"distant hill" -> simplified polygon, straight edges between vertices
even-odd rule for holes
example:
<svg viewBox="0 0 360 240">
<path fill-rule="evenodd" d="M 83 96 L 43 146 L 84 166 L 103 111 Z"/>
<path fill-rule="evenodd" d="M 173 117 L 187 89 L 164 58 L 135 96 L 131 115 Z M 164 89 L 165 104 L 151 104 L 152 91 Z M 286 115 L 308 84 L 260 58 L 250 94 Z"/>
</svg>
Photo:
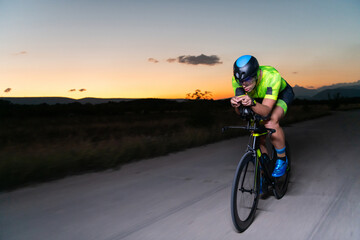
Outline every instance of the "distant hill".
<svg viewBox="0 0 360 240">
<path fill-rule="evenodd" d="M 58 103 L 61 104 L 66 104 L 76 102 L 76 100 L 75 99 L 60 97 L 6 97 L 2 97 L 0 100 L 4 100 L 9 101 L 14 104 L 27 104 L 31 105 L 42 104 L 47 103 L 45 104 L 53 105 Z"/>
<path fill-rule="evenodd" d="M 0 101 L 1 100 L 9 101 L 14 104 L 28 105 L 49 104 L 47 105 L 64 104 L 75 103 L 77 102 L 83 104 L 88 104 L 86 103 L 94 104 L 98 104 L 112 102 L 122 102 L 127 101 L 138 100 L 139 99 L 125 98 L 90 98 L 76 99 L 61 97 L 4 97 L 0 97 Z M 185 99 L 167 99 L 174 101 L 181 102 L 185 101 Z"/>
<path fill-rule="evenodd" d="M 321 87 L 317 89 L 308 89 L 297 85 L 293 88 L 295 95 L 295 97 L 299 99 L 320 100 L 327 100 L 330 98 L 340 97 L 345 98 L 356 97 L 360 97 L 360 79 L 359 81 L 350 83 L 340 83 Z"/>
<path fill-rule="evenodd" d="M 136 99 L 115 98 L 108 99 L 98 98 L 85 98 L 76 100 L 76 99 L 61 97 L 10 97 L 4 98 L 3 96 L 0 100 L 4 100 L 9 101 L 14 104 L 34 105 L 41 104 L 47 104 L 51 105 L 60 104 L 66 104 L 78 102 L 84 104 L 88 103 L 95 104 L 114 102 L 127 101 L 134 100 Z"/>
<path fill-rule="evenodd" d="M 318 93 L 318 90 L 316 89 L 309 89 L 295 85 L 295 87 L 293 87 L 293 90 L 296 98 L 303 99 L 307 99 L 312 97 Z"/>
<path fill-rule="evenodd" d="M 331 85 L 325 86 L 318 88 L 318 91 L 321 91 L 329 89 L 344 88 L 360 87 L 360 80 L 357 80 L 359 81 L 348 83 L 339 83 Z"/>
<path fill-rule="evenodd" d="M 320 92 L 313 96 L 312 99 L 317 100 L 325 100 L 337 98 L 349 98 L 360 97 L 360 86 L 358 87 L 349 88 L 347 87 L 331 89 L 327 89 Z"/>
<path fill-rule="evenodd" d="M 82 99 L 76 100 L 76 102 L 79 102 L 83 104 L 89 103 L 92 104 L 96 104 L 112 102 L 117 102 L 128 101 L 135 100 L 137 99 L 121 98 L 111 98 L 107 99 L 103 98 L 84 98 Z"/>
</svg>

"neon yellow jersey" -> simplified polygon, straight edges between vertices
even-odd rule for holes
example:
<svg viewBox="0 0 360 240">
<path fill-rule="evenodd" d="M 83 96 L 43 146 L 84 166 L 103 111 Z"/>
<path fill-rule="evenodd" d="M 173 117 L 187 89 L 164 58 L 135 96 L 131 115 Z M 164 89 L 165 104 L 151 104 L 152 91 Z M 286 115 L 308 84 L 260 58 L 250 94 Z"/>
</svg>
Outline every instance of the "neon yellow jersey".
<svg viewBox="0 0 360 240">
<path fill-rule="evenodd" d="M 284 90 L 288 83 L 283 79 L 279 73 L 274 67 L 268 66 L 260 66 L 257 74 L 258 78 L 260 74 L 260 70 L 262 70 L 262 76 L 260 80 L 259 78 L 255 87 L 252 91 L 247 93 L 251 98 L 260 99 L 264 99 L 264 98 L 276 100 L 278 99 L 278 96 L 281 91 Z M 245 92 L 240 84 L 236 81 L 234 75 L 232 78 L 232 85 L 234 92 L 236 96 L 240 96 L 245 95 Z"/>
</svg>

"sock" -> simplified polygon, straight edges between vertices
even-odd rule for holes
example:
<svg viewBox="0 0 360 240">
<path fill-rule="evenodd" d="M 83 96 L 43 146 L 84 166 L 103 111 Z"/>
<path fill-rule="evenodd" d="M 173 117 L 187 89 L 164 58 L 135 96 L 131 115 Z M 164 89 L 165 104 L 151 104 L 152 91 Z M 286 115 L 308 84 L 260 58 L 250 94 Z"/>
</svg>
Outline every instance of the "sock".
<svg viewBox="0 0 360 240">
<path fill-rule="evenodd" d="M 276 151 L 278 156 L 277 158 L 283 161 L 286 161 L 286 156 L 282 157 L 279 157 L 279 154 L 281 154 L 285 153 L 286 149 L 285 151 L 286 147 L 285 147 L 281 149 L 277 149 L 275 148 Z"/>
</svg>

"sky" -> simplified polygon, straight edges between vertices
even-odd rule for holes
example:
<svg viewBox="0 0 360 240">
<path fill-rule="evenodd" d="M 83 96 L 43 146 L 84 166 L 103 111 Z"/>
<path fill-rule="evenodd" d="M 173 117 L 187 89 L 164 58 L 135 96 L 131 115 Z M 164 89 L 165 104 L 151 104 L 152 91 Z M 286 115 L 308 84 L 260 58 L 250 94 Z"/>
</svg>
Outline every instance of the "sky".
<svg viewBox="0 0 360 240">
<path fill-rule="evenodd" d="M 261 65 L 269 65 L 275 67 L 289 84 L 312 88 L 343 82 L 354 82 L 360 80 L 360 0 L 314 0 L 310 1 L 274 0 L 247 1 L 237 0 L 184 0 L 180 1 L 162 0 L 27 0 L 0 0 L 0 97 L 28 97 L 51 96 L 77 98 L 91 97 L 106 98 L 182 98 L 198 89 L 202 91 L 210 91 L 215 99 L 231 97 L 233 93 L 231 82 L 233 62 L 239 57 L 246 54 L 254 55 Z"/>
</svg>

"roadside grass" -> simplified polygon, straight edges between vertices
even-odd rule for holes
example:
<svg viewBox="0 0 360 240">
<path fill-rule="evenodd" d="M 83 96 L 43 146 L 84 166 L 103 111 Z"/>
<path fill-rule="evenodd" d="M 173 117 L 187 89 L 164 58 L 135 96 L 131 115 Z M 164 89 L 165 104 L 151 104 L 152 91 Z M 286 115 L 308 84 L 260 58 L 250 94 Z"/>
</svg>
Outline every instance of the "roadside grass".
<svg viewBox="0 0 360 240">
<path fill-rule="evenodd" d="M 353 103 L 349 104 L 341 104 L 337 110 L 342 111 L 346 111 L 356 109 L 360 109 L 360 103 Z"/>
<path fill-rule="evenodd" d="M 295 105 L 290 107 L 286 115 L 282 121 L 281 122 L 282 125 L 286 125 L 298 122 L 300 122 L 317 118 L 332 114 L 331 113 L 331 109 L 329 106 L 325 105 Z"/>
<path fill-rule="evenodd" d="M 228 125 L 240 125 L 244 124 L 228 105 L 228 101 L 206 101 L 206 103 L 191 103 L 185 108 L 176 109 L 151 111 L 146 112 L 142 111 L 113 114 L 108 113 L 101 115 L 96 113 L 88 114 L 53 114 L 42 116 L 27 116 L 26 112 L 20 116 L 12 115 L 0 118 L 0 191 L 12 190 L 27 185 L 61 178 L 66 176 L 88 172 L 119 168 L 126 163 L 163 155 L 193 147 L 243 135 L 246 133 L 240 130 L 230 131 L 225 134 L 221 134 L 221 127 Z M 327 115 L 331 113 L 331 107 L 325 104 L 306 104 L 292 106 L 282 124 L 286 125 Z"/>
</svg>

